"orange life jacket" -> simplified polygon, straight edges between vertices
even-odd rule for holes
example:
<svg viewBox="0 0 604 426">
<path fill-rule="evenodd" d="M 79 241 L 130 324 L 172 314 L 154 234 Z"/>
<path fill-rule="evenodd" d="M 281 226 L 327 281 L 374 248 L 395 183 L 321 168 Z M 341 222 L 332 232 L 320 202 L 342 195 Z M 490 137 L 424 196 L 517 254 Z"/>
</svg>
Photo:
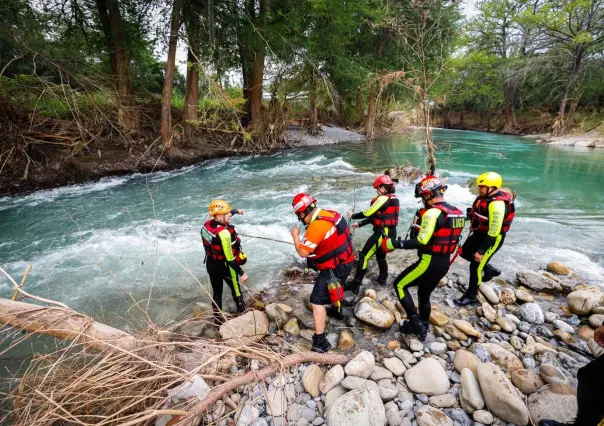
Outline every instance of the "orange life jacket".
<svg viewBox="0 0 604 426">
<path fill-rule="evenodd" d="M 465 223 L 465 214 L 455 207 L 444 202 L 440 202 L 431 206 L 430 208 L 436 208 L 440 210 L 444 213 L 444 217 L 440 216 L 433 234 L 428 244 L 420 250 L 424 253 L 439 254 L 451 254 L 455 252 L 460 240 Z M 412 238 L 416 238 L 419 233 L 422 218 L 429 208 L 418 209 L 412 225 L 410 234 Z"/>
<path fill-rule="evenodd" d="M 221 243 L 219 239 L 218 234 L 225 229 L 228 230 L 231 236 L 231 242 L 232 252 L 237 262 L 240 263 L 241 259 L 240 255 L 241 251 L 241 241 L 237 234 L 233 225 L 223 225 L 211 219 L 202 226 L 201 235 L 204 248 L 207 256 L 212 259 L 218 261 L 224 261 L 226 260 Z"/>
<path fill-rule="evenodd" d="M 395 194 L 385 194 L 390 198 L 384 204 L 372 217 L 372 224 L 374 228 L 379 228 L 394 227 L 398 225 L 400 205 L 399 201 Z M 372 199 L 371 204 L 375 202 L 378 197 L 377 196 Z"/>
<path fill-rule="evenodd" d="M 349 229 L 346 221 L 337 211 L 325 210 L 334 215 L 332 217 L 319 214 L 314 220 L 324 220 L 334 225 L 335 231 L 318 244 L 313 256 L 307 259 L 309 267 L 313 269 L 320 270 L 335 269 L 337 265 L 349 263 L 354 261 L 354 256 L 352 242 Z"/>
<path fill-rule="evenodd" d="M 505 233 L 509 230 L 515 215 L 515 208 L 513 198 L 508 192 L 498 191 L 494 195 L 487 197 L 478 196 L 473 204 L 471 211 L 471 221 L 470 230 L 474 232 L 482 232 L 487 233 L 489 229 L 488 206 L 492 201 L 504 201 L 505 205 L 505 214 L 502 227 L 501 232 Z"/>
</svg>

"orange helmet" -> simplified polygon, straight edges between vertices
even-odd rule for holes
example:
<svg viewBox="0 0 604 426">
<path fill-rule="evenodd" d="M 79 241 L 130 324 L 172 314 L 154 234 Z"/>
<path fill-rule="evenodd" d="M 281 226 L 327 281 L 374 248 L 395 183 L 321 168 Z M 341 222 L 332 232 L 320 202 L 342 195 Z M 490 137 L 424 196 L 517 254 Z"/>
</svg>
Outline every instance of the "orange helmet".
<svg viewBox="0 0 604 426">
<path fill-rule="evenodd" d="M 231 209 L 231 207 L 228 202 L 218 199 L 212 201 L 209 206 L 208 209 L 210 216 L 213 217 L 216 215 L 221 214 L 227 214 Z"/>
<path fill-rule="evenodd" d="M 443 181 L 437 177 L 433 175 L 428 175 L 415 185 L 415 198 L 425 198 L 430 194 L 432 198 L 441 195 L 442 195 L 447 188 L 447 185 L 443 183 Z"/>
<path fill-rule="evenodd" d="M 311 205 L 318 201 L 312 196 L 308 194 L 304 193 L 298 193 L 294 198 L 292 204 L 295 213 L 298 214 L 303 212 Z"/>
</svg>

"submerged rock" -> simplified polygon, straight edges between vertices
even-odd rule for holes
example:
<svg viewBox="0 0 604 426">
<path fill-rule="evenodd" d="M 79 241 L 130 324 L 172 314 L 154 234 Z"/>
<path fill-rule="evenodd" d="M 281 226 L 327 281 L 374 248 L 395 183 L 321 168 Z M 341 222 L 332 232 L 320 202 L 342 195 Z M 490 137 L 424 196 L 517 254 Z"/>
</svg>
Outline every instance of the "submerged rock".
<svg viewBox="0 0 604 426">
<path fill-rule="evenodd" d="M 558 293 L 562 291 L 562 287 L 559 283 L 536 272 L 529 270 L 524 269 L 517 272 L 516 275 L 516 281 L 520 284 L 525 286 L 535 291 L 541 292 L 554 293 Z"/>
<path fill-rule="evenodd" d="M 548 263 L 546 268 L 547 270 L 548 271 L 558 275 L 569 275 L 571 271 L 570 268 L 562 263 L 555 261 L 553 261 Z"/>
</svg>

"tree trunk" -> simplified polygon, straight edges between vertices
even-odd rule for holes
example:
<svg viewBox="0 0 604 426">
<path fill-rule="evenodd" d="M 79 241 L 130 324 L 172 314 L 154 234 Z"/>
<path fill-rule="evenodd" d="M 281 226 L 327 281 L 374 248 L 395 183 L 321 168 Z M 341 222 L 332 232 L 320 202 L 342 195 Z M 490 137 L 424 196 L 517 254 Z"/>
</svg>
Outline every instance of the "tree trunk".
<svg viewBox="0 0 604 426">
<path fill-rule="evenodd" d="M 504 126 L 502 132 L 505 133 L 515 133 L 518 128 L 517 120 L 516 122 L 515 112 L 513 108 L 509 106 L 505 106 L 503 110 L 504 114 Z"/>
<path fill-rule="evenodd" d="M 171 107 L 175 68 L 175 59 L 179 29 L 181 21 L 181 11 L 183 0 L 174 0 L 171 18 L 171 28 L 169 42 L 168 56 L 166 66 L 164 85 L 162 93 L 161 120 L 161 135 L 166 155 L 169 157 L 174 154 L 174 146 L 172 130 L 172 122 Z"/>
<path fill-rule="evenodd" d="M 573 56 L 573 65 L 572 70 L 566 85 L 559 109 L 558 116 L 553 126 L 553 136 L 561 136 L 564 134 L 567 127 L 565 124 L 565 118 L 566 106 L 570 94 L 575 88 L 578 81 L 581 69 L 581 64 L 584 53 L 584 49 L 583 45 L 578 45 L 575 49 Z"/>
<path fill-rule="evenodd" d="M 486 120 L 487 132 L 491 132 L 491 112 L 489 107 L 487 105 L 486 112 Z"/>
<path fill-rule="evenodd" d="M 315 72 L 314 68 L 310 70 L 309 93 L 309 100 L 310 106 L 309 117 L 309 121 L 308 132 L 313 135 L 319 134 L 318 133 L 317 104 L 317 85 Z"/>
<path fill-rule="evenodd" d="M 460 129 L 464 130 L 465 128 L 465 124 L 464 120 L 465 118 L 464 113 L 464 109 L 463 104 L 461 107 L 459 123 Z"/>
<path fill-rule="evenodd" d="M 364 114 L 362 99 L 362 92 L 361 90 L 357 90 L 356 103 L 356 109 L 355 107 L 357 119 L 357 123 L 360 127 L 360 123 L 361 125 Z"/>
<path fill-rule="evenodd" d="M 188 41 L 188 47 L 187 68 L 185 94 L 183 113 L 183 126 L 187 139 L 191 139 L 195 126 L 186 122 L 189 121 L 196 121 L 198 117 L 199 91 L 200 27 L 199 22 L 201 11 L 197 2 L 193 1 L 187 1 L 184 6 L 184 12 L 183 19 L 185 22 Z"/>
<path fill-rule="evenodd" d="M 569 111 L 565 120 L 563 132 L 566 134 L 569 132 L 572 124 L 573 117 L 579 102 L 579 98 L 577 97 L 572 99 L 569 109 Z"/>
<path fill-rule="evenodd" d="M 376 97 L 375 84 L 373 84 L 370 90 L 368 108 L 366 120 L 365 125 L 365 133 L 368 139 L 373 139 L 374 135 L 375 105 L 376 101 Z"/>
</svg>

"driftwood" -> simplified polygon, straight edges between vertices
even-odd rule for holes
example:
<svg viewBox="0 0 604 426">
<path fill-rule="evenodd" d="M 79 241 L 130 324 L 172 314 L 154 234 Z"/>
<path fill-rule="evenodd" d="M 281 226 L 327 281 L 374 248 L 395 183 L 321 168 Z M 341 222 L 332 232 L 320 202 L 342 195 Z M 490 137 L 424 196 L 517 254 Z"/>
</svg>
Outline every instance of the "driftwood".
<svg viewBox="0 0 604 426">
<path fill-rule="evenodd" d="M 350 360 L 347 356 L 338 354 L 322 354 L 311 352 L 303 352 L 286 356 L 279 364 L 275 364 L 258 371 L 251 371 L 230 381 L 213 388 L 207 396 L 190 410 L 188 415 L 181 419 L 176 425 L 186 425 L 200 416 L 222 397 L 241 386 L 255 381 L 262 380 L 278 372 L 279 370 L 293 366 L 301 363 L 310 362 L 318 364 L 345 364 Z"/>
</svg>

